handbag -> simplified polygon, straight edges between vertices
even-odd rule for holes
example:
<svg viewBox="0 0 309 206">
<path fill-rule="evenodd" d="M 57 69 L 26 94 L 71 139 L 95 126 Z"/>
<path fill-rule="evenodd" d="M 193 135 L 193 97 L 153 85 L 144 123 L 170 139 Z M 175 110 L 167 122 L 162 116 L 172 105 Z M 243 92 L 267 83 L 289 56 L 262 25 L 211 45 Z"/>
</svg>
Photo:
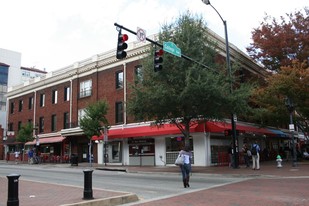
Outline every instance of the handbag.
<svg viewBox="0 0 309 206">
<path fill-rule="evenodd" d="M 175 161 L 175 165 L 183 165 L 184 163 L 184 156 L 183 155 L 179 155 Z"/>
</svg>

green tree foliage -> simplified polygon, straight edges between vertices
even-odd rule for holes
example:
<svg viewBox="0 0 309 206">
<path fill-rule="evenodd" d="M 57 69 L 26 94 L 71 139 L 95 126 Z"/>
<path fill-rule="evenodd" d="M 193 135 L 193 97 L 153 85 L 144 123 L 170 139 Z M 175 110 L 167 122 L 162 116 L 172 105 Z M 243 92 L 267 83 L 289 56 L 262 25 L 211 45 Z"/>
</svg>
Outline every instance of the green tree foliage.
<svg viewBox="0 0 309 206">
<path fill-rule="evenodd" d="M 281 16 L 280 20 L 271 17 L 266 15 L 263 22 L 261 23 L 259 27 L 253 30 L 252 35 L 253 43 L 246 49 L 251 57 L 258 62 L 264 65 L 267 69 L 275 71 L 279 71 L 282 66 L 286 66 L 291 65 L 292 60 L 298 59 L 301 62 L 305 60 L 309 57 L 309 9 L 304 7 L 304 12 L 299 11 L 293 12 L 295 13 L 286 14 L 286 18 Z"/>
<path fill-rule="evenodd" d="M 90 139 L 93 135 L 98 135 L 99 133 L 98 127 L 99 129 L 103 126 L 107 126 L 108 124 L 107 118 L 105 117 L 107 113 L 108 109 L 108 105 L 106 101 L 99 101 L 89 105 L 85 109 L 85 114 L 80 120 L 80 127 L 83 131 L 86 136 Z"/>
<path fill-rule="evenodd" d="M 200 120 L 204 121 L 208 119 L 221 119 L 229 116 L 231 112 L 242 113 L 248 109 L 247 101 L 250 94 L 248 86 L 244 84 L 239 87 L 234 89 L 233 95 L 230 95 L 230 80 L 226 74 L 226 69 L 225 65 L 217 65 L 215 62 L 217 55 L 215 48 L 215 43 L 210 41 L 207 35 L 206 26 L 202 19 L 187 12 L 179 17 L 176 21 L 170 24 L 163 25 L 162 30 L 159 35 L 158 42 L 169 41 L 173 42 L 180 48 L 182 53 L 207 66 L 208 69 L 193 62 L 165 53 L 163 57 L 163 69 L 158 72 L 154 72 L 153 66 L 154 48 L 151 49 L 148 57 L 143 60 L 143 79 L 141 83 L 132 86 L 132 93 L 129 100 L 128 105 L 129 112 L 135 116 L 137 120 L 156 120 L 157 125 L 167 122 L 176 124 L 185 137 L 189 137 L 189 129 L 192 124 L 196 124 Z"/>
<path fill-rule="evenodd" d="M 19 142 L 25 143 L 29 141 L 32 141 L 34 139 L 33 134 L 33 125 L 29 123 L 26 124 L 21 126 L 21 128 L 18 132 L 17 137 L 16 135 L 16 140 Z"/>
<path fill-rule="evenodd" d="M 286 125 L 289 121 L 289 112 L 286 107 L 285 102 L 287 97 L 291 99 L 295 107 L 296 113 L 297 111 L 296 119 L 302 122 L 306 122 L 309 118 L 309 84 L 308 86 L 309 78 L 309 68 L 307 63 L 301 63 L 298 61 L 293 61 L 292 65 L 285 67 L 281 67 L 281 71 L 270 76 L 267 80 L 267 85 L 255 90 L 252 100 L 257 105 L 259 105 L 259 109 L 257 110 L 255 118 L 262 124 L 267 125 L 279 126 Z"/>
</svg>

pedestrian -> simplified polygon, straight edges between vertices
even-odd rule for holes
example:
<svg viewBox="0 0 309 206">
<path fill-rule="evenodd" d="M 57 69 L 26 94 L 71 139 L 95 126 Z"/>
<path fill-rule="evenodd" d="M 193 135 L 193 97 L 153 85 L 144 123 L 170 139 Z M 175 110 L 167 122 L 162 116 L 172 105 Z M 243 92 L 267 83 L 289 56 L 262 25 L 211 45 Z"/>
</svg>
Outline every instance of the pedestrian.
<svg viewBox="0 0 309 206">
<path fill-rule="evenodd" d="M 28 152 L 28 162 L 29 164 L 33 164 L 33 158 L 34 152 L 32 148 L 30 148 L 30 150 Z"/>
<path fill-rule="evenodd" d="M 252 167 L 253 170 L 259 170 L 260 168 L 259 162 L 260 160 L 260 147 L 257 142 L 256 140 L 254 144 L 253 144 L 251 149 L 252 159 L 253 164 Z"/>
<path fill-rule="evenodd" d="M 19 151 L 15 151 L 14 153 L 15 157 L 15 164 L 18 164 L 19 158 L 20 151 L 19 153 Z"/>
<path fill-rule="evenodd" d="M 189 187 L 190 187 L 189 182 L 191 169 L 192 153 L 190 150 L 190 149 L 187 145 L 183 151 L 182 149 L 179 153 L 179 156 L 183 156 L 184 158 L 184 164 L 180 165 L 179 166 L 181 170 L 183 183 L 184 188 Z"/>
<path fill-rule="evenodd" d="M 229 167 L 234 167 L 234 163 L 233 152 L 233 143 L 231 143 L 228 149 L 229 161 Z"/>
<path fill-rule="evenodd" d="M 6 160 L 7 164 L 10 158 L 10 153 L 11 152 L 7 151 L 6 156 Z"/>
<path fill-rule="evenodd" d="M 244 161 L 247 169 L 249 167 L 250 165 L 249 159 L 251 155 L 251 151 L 249 149 L 246 142 L 245 144 L 244 142 L 242 149 L 242 150 L 244 157 Z"/>
</svg>

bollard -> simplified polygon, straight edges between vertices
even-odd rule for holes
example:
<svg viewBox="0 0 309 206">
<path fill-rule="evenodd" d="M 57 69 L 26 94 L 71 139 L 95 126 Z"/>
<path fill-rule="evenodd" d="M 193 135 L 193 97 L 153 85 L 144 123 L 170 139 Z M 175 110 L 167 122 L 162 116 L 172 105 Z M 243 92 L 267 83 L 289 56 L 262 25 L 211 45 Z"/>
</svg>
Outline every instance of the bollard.
<svg viewBox="0 0 309 206">
<path fill-rule="evenodd" d="M 19 206 L 18 189 L 18 180 L 20 176 L 19 174 L 11 174 L 7 176 L 8 180 L 8 195 L 7 206 Z"/>
<path fill-rule="evenodd" d="M 84 173 L 84 194 L 83 199 L 93 199 L 92 182 L 92 174 L 93 170 L 87 169 L 83 171 Z"/>
</svg>

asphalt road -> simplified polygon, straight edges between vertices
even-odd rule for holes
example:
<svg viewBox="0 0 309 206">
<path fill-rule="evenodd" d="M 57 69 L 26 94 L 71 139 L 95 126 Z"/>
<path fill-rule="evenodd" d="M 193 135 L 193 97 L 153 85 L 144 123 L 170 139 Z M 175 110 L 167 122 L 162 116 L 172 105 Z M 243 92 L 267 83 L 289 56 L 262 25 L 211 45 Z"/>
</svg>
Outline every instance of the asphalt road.
<svg viewBox="0 0 309 206">
<path fill-rule="evenodd" d="M 250 178 L 238 177 L 229 177 L 220 175 L 198 174 L 193 174 L 191 177 L 191 186 L 190 190 L 185 190 L 182 185 L 180 173 L 129 173 L 114 171 L 95 170 L 94 168 L 88 168 L 94 170 L 92 174 L 92 184 L 93 188 L 134 193 L 142 200 L 158 199 L 187 193 L 220 186 L 243 181 Z M 84 170 L 87 168 L 73 167 L 58 167 L 54 165 L 12 165 L 0 164 L 0 176 L 6 177 L 8 175 L 13 173 L 21 175 L 19 179 L 22 180 L 28 180 L 49 183 L 82 187 L 84 186 Z"/>
</svg>

